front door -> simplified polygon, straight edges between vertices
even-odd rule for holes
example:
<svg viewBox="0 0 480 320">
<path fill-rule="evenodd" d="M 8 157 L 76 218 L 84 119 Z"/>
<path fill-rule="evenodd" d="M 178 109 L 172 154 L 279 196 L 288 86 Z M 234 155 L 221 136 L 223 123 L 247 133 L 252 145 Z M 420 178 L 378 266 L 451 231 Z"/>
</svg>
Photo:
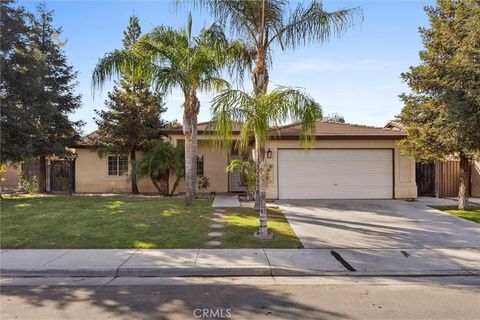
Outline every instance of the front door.
<svg viewBox="0 0 480 320">
<path fill-rule="evenodd" d="M 247 190 L 245 188 L 241 186 L 241 182 L 240 173 L 238 170 L 232 171 L 234 172 L 229 173 L 229 192 L 243 192 Z M 237 155 L 230 155 L 229 160 L 229 162 L 236 159 L 241 159 L 241 157 Z"/>
</svg>

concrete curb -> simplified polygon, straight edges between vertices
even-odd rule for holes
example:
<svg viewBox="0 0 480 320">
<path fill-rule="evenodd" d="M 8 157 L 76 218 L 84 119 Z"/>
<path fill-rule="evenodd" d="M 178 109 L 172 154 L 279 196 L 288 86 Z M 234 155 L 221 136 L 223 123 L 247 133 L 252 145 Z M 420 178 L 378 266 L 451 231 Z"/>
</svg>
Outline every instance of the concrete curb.
<svg viewBox="0 0 480 320">
<path fill-rule="evenodd" d="M 347 271 L 333 271 L 315 270 L 275 267 L 220 267 L 216 268 L 206 267 L 141 267 L 137 268 L 133 267 L 117 268 L 96 268 L 88 269 L 84 268 L 68 269 L 39 268 L 17 269 L 0 268 L 0 275 L 3 277 L 221 277 L 252 276 L 348 276 L 352 277 L 373 276 L 478 276 L 479 272 L 475 271 L 461 270 L 436 270 L 414 271 L 383 271 L 369 272 L 361 271 L 357 272 Z"/>
<path fill-rule="evenodd" d="M 3 277 L 117 277 L 117 268 L 77 268 L 73 269 L 57 268 L 15 268 L 17 269 L 9 268 L 2 268 L 0 271 L 0 275 Z"/>
<path fill-rule="evenodd" d="M 233 268 L 225 267 L 195 267 L 191 268 L 187 267 L 183 268 L 157 267 L 143 267 L 139 268 L 129 267 L 119 269 L 118 277 L 190 277 L 194 276 L 205 277 L 244 276 L 271 276 L 271 271 L 269 267 L 231 267 Z"/>
</svg>

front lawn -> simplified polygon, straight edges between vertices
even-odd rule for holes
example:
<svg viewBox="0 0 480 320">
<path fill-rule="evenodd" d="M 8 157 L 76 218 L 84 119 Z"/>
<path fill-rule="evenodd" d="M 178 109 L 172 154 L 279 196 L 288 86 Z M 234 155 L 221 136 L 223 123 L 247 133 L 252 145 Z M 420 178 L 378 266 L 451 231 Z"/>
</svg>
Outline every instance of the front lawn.
<svg viewBox="0 0 480 320">
<path fill-rule="evenodd" d="M 458 210 L 458 208 L 451 206 L 445 206 L 443 207 L 434 207 L 434 208 L 459 217 L 465 219 L 470 220 L 477 223 L 480 223 L 480 207 L 472 207 L 468 210 L 466 211 Z"/>
<path fill-rule="evenodd" d="M 268 208 L 268 225 L 269 231 L 273 232 L 274 236 L 274 240 L 260 241 L 253 237 L 253 233 L 258 230 L 259 222 L 258 213 L 249 208 L 232 208 L 229 212 L 225 219 L 225 235 L 223 247 L 236 248 L 260 248 L 265 247 L 265 243 L 268 243 L 268 247 L 273 248 L 299 248 L 301 243 L 287 221 L 281 210 Z"/>
<path fill-rule="evenodd" d="M 7 197 L 1 201 L 0 248 L 203 248 L 208 240 L 209 225 L 212 211 L 211 200 L 196 200 L 192 208 L 186 209 L 182 198 L 118 197 L 46 196 Z M 263 247 L 272 247 L 293 248 L 298 247 L 299 241 L 281 213 L 275 213 L 271 220 L 271 226 L 277 237 L 272 241 L 262 241 L 254 239 L 251 235 L 259 224 L 256 213 L 251 209 L 242 209 L 227 211 L 225 221 L 225 242 L 223 247 L 234 248 Z"/>
</svg>

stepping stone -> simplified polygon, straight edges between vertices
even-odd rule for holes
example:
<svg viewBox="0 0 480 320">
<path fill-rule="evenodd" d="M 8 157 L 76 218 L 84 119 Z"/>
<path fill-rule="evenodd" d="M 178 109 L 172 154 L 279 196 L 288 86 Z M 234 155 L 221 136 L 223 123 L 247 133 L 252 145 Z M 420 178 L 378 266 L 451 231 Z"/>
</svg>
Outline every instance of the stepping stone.
<svg viewBox="0 0 480 320">
<path fill-rule="evenodd" d="M 219 223 L 223 222 L 223 219 L 214 217 L 214 218 L 209 219 L 214 222 Z"/>
<path fill-rule="evenodd" d="M 215 209 L 217 212 L 224 213 L 227 211 L 223 209 L 217 209 L 219 208 Z"/>
<path fill-rule="evenodd" d="M 221 241 L 213 240 L 212 241 L 208 241 L 206 244 L 206 245 L 211 246 L 219 246 L 223 243 Z"/>
<path fill-rule="evenodd" d="M 208 233 L 208 236 L 211 237 L 222 237 L 223 235 L 223 233 L 221 232 L 212 232 Z"/>
<path fill-rule="evenodd" d="M 224 228 L 224 225 L 217 223 L 213 223 L 215 224 L 211 224 L 210 227 L 210 228 L 215 229 L 219 229 Z"/>
<path fill-rule="evenodd" d="M 220 218 L 224 218 L 225 216 L 224 214 L 216 212 L 215 211 L 212 215 L 212 216 Z"/>
</svg>

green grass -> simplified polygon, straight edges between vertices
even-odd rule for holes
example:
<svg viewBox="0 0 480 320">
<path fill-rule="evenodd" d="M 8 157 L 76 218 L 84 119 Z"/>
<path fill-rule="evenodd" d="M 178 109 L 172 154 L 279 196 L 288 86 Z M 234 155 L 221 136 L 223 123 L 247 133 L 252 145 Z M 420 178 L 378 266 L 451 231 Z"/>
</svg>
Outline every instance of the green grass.
<svg viewBox="0 0 480 320">
<path fill-rule="evenodd" d="M 258 230 L 259 221 L 258 214 L 253 209 L 245 208 L 235 208 L 229 212 L 225 219 L 225 234 L 223 247 L 232 248 L 261 248 L 265 247 L 272 248 L 299 248 L 301 243 L 290 226 L 288 222 L 279 209 L 268 209 L 268 225 L 269 231 L 273 232 L 274 236 L 273 240 L 258 240 L 253 237 L 254 232 Z"/>
<path fill-rule="evenodd" d="M 206 244 L 212 211 L 211 200 L 196 200 L 192 208 L 185 208 L 183 199 L 179 198 L 117 197 L 19 196 L 7 196 L 1 201 L 0 248 L 202 248 Z M 225 247 L 232 248 L 263 247 L 284 247 L 295 248 L 300 243 L 281 213 L 274 213 L 270 222 L 270 226 L 277 236 L 273 241 L 260 241 L 251 236 L 258 226 L 258 218 L 252 209 L 239 209 L 234 212 L 227 212 L 225 227 Z"/>
<path fill-rule="evenodd" d="M 468 211 L 458 210 L 456 207 L 450 206 L 442 207 L 434 207 L 434 208 L 459 217 L 465 219 L 478 223 L 480 223 L 480 207 L 471 207 Z"/>
</svg>

